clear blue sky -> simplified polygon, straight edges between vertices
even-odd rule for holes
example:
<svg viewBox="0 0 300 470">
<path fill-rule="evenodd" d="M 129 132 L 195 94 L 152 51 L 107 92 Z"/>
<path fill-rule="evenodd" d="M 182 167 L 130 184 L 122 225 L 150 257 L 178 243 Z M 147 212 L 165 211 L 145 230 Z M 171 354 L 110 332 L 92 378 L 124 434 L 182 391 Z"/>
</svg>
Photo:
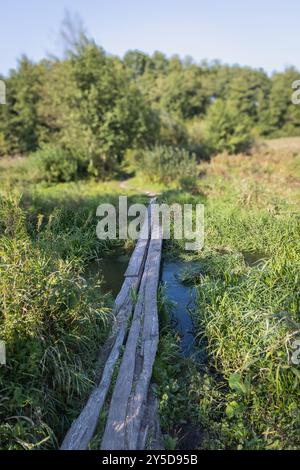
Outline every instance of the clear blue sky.
<svg viewBox="0 0 300 470">
<path fill-rule="evenodd" d="M 0 0 L 1 14 L 0 35 L 0 73 L 6 74 L 10 68 L 15 67 L 17 58 L 24 52 L 33 60 L 39 60 L 49 52 L 56 54 L 62 52 L 58 37 L 61 23 L 66 9 L 79 14 L 89 34 L 110 53 L 121 55 L 128 49 L 138 49 L 151 53 L 156 50 L 160 50 L 168 54 L 192 55 L 197 62 L 203 59 L 219 59 L 223 62 L 262 67 L 268 71 L 281 70 L 286 66 L 294 65 L 300 70 L 300 41 L 299 37 L 300 21 L 300 0 L 131 0 Z"/>
</svg>

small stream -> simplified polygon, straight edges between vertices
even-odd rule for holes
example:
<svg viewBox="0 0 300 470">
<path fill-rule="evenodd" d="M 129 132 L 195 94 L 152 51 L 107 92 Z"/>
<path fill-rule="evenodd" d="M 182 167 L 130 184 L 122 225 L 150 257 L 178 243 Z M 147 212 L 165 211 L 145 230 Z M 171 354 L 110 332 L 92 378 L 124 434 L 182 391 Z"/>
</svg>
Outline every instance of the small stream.
<svg viewBox="0 0 300 470">
<path fill-rule="evenodd" d="M 180 276 L 183 271 L 195 267 L 195 263 L 179 261 L 164 260 L 162 267 L 162 271 L 161 280 L 165 287 L 165 292 L 168 300 L 172 302 L 174 305 L 171 312 L 171 322 L 181 338 L 180 344 L 181 352 L 184 357 L 195 357 L 199 352 L 196 346 L 196 340 L 194 332 L 194 325 L 192 319 L 192 311 L 195 307 L 196 292 L 194 287 L 187 286 L 181 281 Z"/>
<path fill-rule="evenodd" d="M 172 304 L 171 317 L 171 323 L 181 338 L 180 345 L 183 357 L 194 357 L 199 355 L 199 348 L 196 347 L 196 341 L 194 333 L 194 328 L 191 313 L 195 306 L 195 299 L 196 295 L 195 288 L 185 285 L 180 279 L 181 273 L 188 269 L 197 268 L 197 263 L 189 262 L 164 260 L 162 264 L 161 275 L 161 281 L 164 285 L 167 298 Z M 131 255 L 118 252 L 102 259 L 94 261 L 89 264 L 85 274 L 86 278 L 99 277 L 103 279 L 103 289 L 105 293 L 111 293 L 114 298 L 118 295 L 124 281 L 124 276 Z"/>
<path fill-rule="evenodd" d="M 165 288 L 165 293 L 168 300 L 172 305 L 170 316 L 171 323 L 180 336 L 180 347 L 183 356 L 192 358 L 195 360 L 201 360 L 205 359 L 205 348 L 200 346 L 195 336 L 192 312 L 196 306 L 196 288 L 183 282 L 184 272 L 201 272 L 201 268 L 198 261 L 189 262 L 166 259 L 162 261 L 161 276 L 161 281 Z M 100 260 L 91 262 L 88 267 L 86 273 L 86 278 L 98 276 L 103 279 L 103 288 L 105 293 L 111 293 L 114 298 L 118 295 L 124 281 L 124 275 L 130 259 L 130 254 L 119 251 Z M 266 259 L 265 253 L 242 252 L 246 265 L 253 267 L 258 265 L 261 261 Z"/>
</svg>

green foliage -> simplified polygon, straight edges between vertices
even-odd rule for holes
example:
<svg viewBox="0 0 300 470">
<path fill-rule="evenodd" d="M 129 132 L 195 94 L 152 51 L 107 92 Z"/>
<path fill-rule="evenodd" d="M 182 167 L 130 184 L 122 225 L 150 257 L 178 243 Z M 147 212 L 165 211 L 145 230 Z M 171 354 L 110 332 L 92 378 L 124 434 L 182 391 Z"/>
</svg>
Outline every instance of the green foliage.
<svg viewBox="0 0 300 470">
<path fill-rule="evenodd" d="M 162 86 L 160 103 L 162 108 L 167 110 L 184 119 L 191 118 L 196 115 L 202 115 L 204 114 L 209 103 L 209 91 L 205 86 L 206 84 L 203 79 L 202 74 L 202 70 L 194 64 L 190 64 L 187 68 L 181 65 L 168 73 L 161 85 Z"/>
<path fill-rule="evenodd" d="M 67 150 L 58 145 L 50 144 L 43 144 L 40 150 L 31 155 L 30 163 L 32 167 L 37 169 L 38 175 L 37 173 L 38 178 L 52 183 L 59 182 L 66 182 L 74 180 L 81 173 L 87 174 L 88 161 L 83 159 Z"/>
<path fill-rule="evenodd" d="M 186 147 L 188 142 L 187 133 L 183 122 L 182 122 L 177 118 L 173 116 L 169 113 L 163 110 L 159 114 L 160 127 L 158 140 L 161 145 L 171 146 L 178 147 L 176 146 Z"/>
<path fill-rule="evenodd" d="M 23 56 L 19 62 L 17 70 L 12 71 L 10 76 L 6 81 L 7 93 L 6 91 L 7 104 L 0 107 L 0 154 L 8 154 L 27 153 L 33 151 L 37 148 L 39 137 L 43 124 L 38 115 L 38 108 L 42 93 L 42 85 L 45 75 L 45 67 L 42 63 L 35 65 Z"/>
<path fill-rule="evenodd" d="M 286 348 L 293 333 L 288 324 L 277 316 L 277 312 L 285 310 L 283 298 L 289 297 L 291 304 L 295 302 L 295 284 L 293 280 L 300 260 L 293 250 L 288 253 L 284 250 L 263 266 L 252 267 L 244 277 L 236 265 L 235 272 L 221 270 L 212 276 L 202 276 L 199 284 L 197 316 L 200 328 L 204 331 L 208 342 L 208 349 L 211 353 L 211 365 L 224 377 L 228 376 L 229 389 L 226 388 L 226 378 L 223 379 L 224 410 L 231 423 L 223 426 L 223 439 L 232 446 L 243 448 L 298 448 L 299 442 L 296 430 L 299 425 L 299 412 L 292 413 L 298 401 L 298 379 L 288 358 Z M 290 227 L 281 223 L 281 243 L 287 246 L 287 232 L 291 238 L 296 235 L 296 222 L 289 221 Z M 294 318 L 293 308 L 288 308 L 288 317 Z M 284 438 L 286 426 L 289 426 L 289 439 Z M 272 434 L 264 436 L 272 427 Z"/>
<path fill-rule="evenodd" d="M 223 66 L 218 68 L 216 75 L 218 93 L 217 91 L 216 96 L 224 101 L 231 101 L 242 118 L 247 117 L 250 121 L 252 127 L 259 129 L 266 116 L 269 104 L 269 97 L 271 86 L 271 80 L 263 70 L 257 70 L 246 67 L 233 67 Z"/>
<path fill-rule="evenodd" d="M 263 71 L 244 67 L 224 65 L 218 62 L 196 64 L 191 58 L 180 59 L 177 55 L 169 58 L 157 51 L 151 56 L 136 50 L 127 52 L 122 60 L 108 54 L 81 32 L 78 38 L 73 41 L 63 60 L 50 59 L 34 64 L 24 56 L 17 67 L 7 78 L 7 106 L 0 106 L 0 154 L 26 154 L 36 150 L 44 143 L 58 144 L 69 150 L 73 154 L 78 152 L 89 160 L 88 170 L 91 175 L 103 179 L 112 176 L 121 164 L 128 149 L 141 148 L 157 144 L 183 147 L 203 158 L 224 150 L 232 154 L 248 150 L 252 142 L 251 135 L 275 136 L 300 135 L 300 107 L 291 104 L 292 82 L 300 78 L 298 71 L 291 68 L 270 77 Z M 205 123 L 207 130 L 206 136 L 203 128 Z"/>
<path fill-rule="evenodd" d="M 186 144 L 190 151 L 196 154 L 198 159 L 209 159 L 210 157 L 211 149 L 208 148 L 207 143 L 205 139 L 205 122 L 203 118 L 196 117 L 186 122 L 185 123 L 187 137 L 186 140 Z"/>
<path fill-rule="evenodd" d="M 290 136 L 300 136 L 300 106 L 292 104 L 291 96 L 293 91 L 292 88 L 293 81 L 299 80 L 299 72 L 291 67 L 283 73 L 276 73 L 272 78 L 272 85 L 270 95 L 269 106 L 266 125 L 268 133 L 275 137 Z"/>
<path fill-rule="evenodd" d="M 0 391 L 1 397 L 0 422 L 0 440 L 2 449 L 27 449 L 56 447 L 82 405 L 82 400 L 87 397 L 93 384 L 94 377 L 93 364 L 96 359 L 99 346 L 106 336 L 109 314 L 97 283 L 91 280 L 87 283 L 81 278 L 82 260 L 75 244 L 70 242 L 71 235 L 64 235 L 68 242 L 67 256 L 63 259 L 60 255 L 60 250 L 53 249 L 56 243 L 61 246 L 62 240 L 53 219 L 42 229 L 40 219 L 34 239 L 29 236 L 27 215 L 13 198 L 1 198 L 0 203 L 1 224 L 0 229 L 0 338 L 5 341 L 7 353 L 7 366 L 0 366 Z"/>
<path fill-rule="evenodd" d="M 224 102 L 218 99 L 214 103 L 209 109 L 205 123 L 205 137 L 206 143 L 213 153 L 226 151 L 230 153 L 236 153 L 245 152 L 250 149 L 253 139 L 250 130 L 251 127 L 248 119 L 239 113 L 238 109 L 230 102 Z"/>
<path fill-rule="evenodd" d="M 153 143 L 158 126 L 158 122 L 153 112 L 145 105 L 142 95 L 134 84 L 130 80 L 129 76 L 119 60 L 113 57 L 107 57 L 102 49 L 92 43 L 88 43 L 78 50 L 69 60 L 54 64 L 49 73 L 49 79 L 45 85 L 45 100 L 41 105 L 40 112 L 48 126 L 49 131 L 43 139 L 51 141 L 54 137 L 63 145 L 72 151 L 76 150 L 87 156 L 90 162 L 89 169 L 90 174 L 103 179 L 112 174 L 122 160 L 126 150 L 142 144 Z"/>
<path fill-rule="evenodd" d="M 157 146 L 150 150 L 144 151 L 139 165 L 142 172 L 150 181 L 164 183 L 168 185 L 176 182 L 186 187 L 196 185 L 197 175 L 197 165 L 195 155 L 183 149 L 164 146 Z"/>
<path fill-rule="evenodd" d="M 207 356 L 202 362 L 192 365 L 182 358 L 177 360 L 177 369 L 168 369 L 168 376 L 155 374 L 158 382 L 163 427 L 168 434 L 175 435 L 178 422 L 196 423 L 205 431 L 198 445 L 204 449 L 298 449 L 300 444 L 299 435 L 299 369 L 292 363 L 293 343 L 299 335 L 299 276 L 300 260 L 299 211 L 294 208 L 299 202 L 299 188 L 288 184 L 290 172 L 299 178 L 299 155 L 293 147 L 300 139 L 289 139 L 291 152 L 283 151 L 284 140 L 276 142 L 279 151 L 269 151 L 246 159 L 241 156 L 217 156 L 211 164 L 202 164 L 207 173 L 200 179 L 207 198 L 205 207 L 206 243 L 204 249 L 192 258 L 198 262 L 198 267 L 184 273 L 183 281 L 194 286 L 196 293 L 196 304 L 193 316 L 199 349 L 205 342 Z M 178 202 L 178 193 L 169 192 L 163 202 Z M 187 257 L 178 244 L 176 256 Z M 175 362 L 170 358 L 168 367 Z M 249 259 L 250 249 L 253 257 Z"/>
<path fill-rule="evenodd" d="M 144 74 L 145 71 L 148 63 L 149 63 L 149 56 L 146 54 L 137 50 L 130 50 L 132 51 L 128 51 L 124 56 L 124 60 L 123 58 L 124 63 L 130 70 L 134 78 L 136 78 Z"/>
</svg>

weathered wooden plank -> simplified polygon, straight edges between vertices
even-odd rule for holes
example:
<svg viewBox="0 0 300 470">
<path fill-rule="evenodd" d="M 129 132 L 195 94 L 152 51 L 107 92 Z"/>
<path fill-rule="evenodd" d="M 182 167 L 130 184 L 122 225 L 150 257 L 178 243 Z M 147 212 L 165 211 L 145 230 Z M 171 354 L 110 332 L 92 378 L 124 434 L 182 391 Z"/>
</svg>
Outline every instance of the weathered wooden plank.
<svg viewBox="0 0 300 470">
<path fill-rule="evenodd" d="M 124 449 L 125 433 L 125 424 L 128 401 L 132 390 L 135 366 L 136 353 L 141 326 L 144 306 L 144 297 L 143 293 L 145 289 L 145 281 L 146 277 L 144 273 L 141 282 L 138 299 L 135 309 L 131 327 L 129 333 L 122 361 L 113 393 L 110 405 L 109 413 L 103 438 L 101 447 L 102 449 L 119 450 Z M 147 263 L 144 268 L 146 269 Z"/>
<path fill-rule="evenodd" d="M 128 265 L 127 269 L 125 273 L 125 277 L 139 276 L 144 265 L 147 253 L 146 247 L 147 247 L 149 241 L 151 228 L 150 225 L 150 214 L 151 216 L 150 205 L 147 210 L 147 214 L 140 232 L 140 237 L 137 242 L 135 248 Z"/>
<path fill-rule="evenodd" d="M 61 450 L 86 450 L 94 434 L 100 414 L 108 392 L 115 366 L 120 354 L 124 341 L 127 330 L 127 323 L 132 311 L 134 302 L 132 298 L 128 297 L 120 309 L 118 313 L 119 318 L 117 331 L 113 346 L 105 365 L 99 385 L 94 389 L 80 415 L 73 423 L 65 437 L 61 446 Z"/>
<path fill-rule="evenodd" d="M 137 446 L 138 450 L 164 450 L 163 437 L 161 431 L 158 413 L 158 400 L 155 396 L 153 392 L 152 387 L 150 385 L 147 399 L 147 403 L 144 408 L 143 418 L 139 435 L 138 445 Z"/>
<path fill-rule="evenodd" d="M 120 355 L 121 348 L 124 343 L 128 327 L 128 322 L 134 309 L 134 313 L 124 353 L 113 394 L 110 406 L 109 414 L 102 442 L 102 449 L 134 449 L 144 447 L 149 429 L 144 417 L 151 412 L 150 405 L 147 401 L 147 396 L 158 343 L 158 336 L 157 293 L 162 245 L 162 235 L 159 230 L 159 239 L 149 240 L 145 239 L 145 227 L 143 227 L 142 236 L 137 244 L 128 267 L 124 283 L 120 292 L 116 299 L 113 311 L 115 319 L 111 334 L 108 343 L 111 348 L 104 367 L 101 379 L 98 385 L 93 391 L 80 415 L 73 423 L 62 444 L 61 449 L 68 450 L 82 450 L 87 449 L 95 431 L 101 410 L 105 401 L 110 385 L 115 366 Z M 137 303 L 134 308 L 134 296 L 131 291 L 138 293 Z M 150 225 L 151 204 L 148 211 L 148 222 Z M 151 227 L 151 231 L 157 231 L 157 227 Z"/>
<path fill-rule="evenodd" d="M 157 291 L 162 247 L 162 237 L 150 242 L 141 283 L 138 300 L 135 311 L 124 354 L 110 405 L 109 413 L 102 442 L 101 449 L 106 450 L 120 450 L 137 447 L 138 436 L 143 415 L 143 405 L 146 400 L 158 343 Z M 141 342 L 143 359 L 141 373 L 135 376 L 138 355 L 137 348 L 139 342 Z M 137 379 L 137 386 L 133 385 Z"/>
<path fill-rule="evenodd" d="M 83 450 L 87 449 L 95 431 L 99 417 L 107 395 L 110 385 L 115 366 L 120 355 L 121 348 L 124 343 L 129 321 L 134 307 L 134 297 L 132 294 L 137 292 L 139 288 L 142 276 L 142 270 L 146 256 L 149 240 L 144 239 L 138 250 L 133 253 L 132 257 L 135 259 L 140 258 L 138 274 L 135 276 L 126 277 L 120 292 L 115 301 L 113 312 L 115 316 L 115 320 L 112 329 L 112 333 L 107 343 L 112 345 L 102 375 L 100 382 L 94 389 L 80 415 L 72 424 L 61 445 L 61 450 Z M 137 261 L 133 263 L 137 267 Z"/>
<path fill-rule="evenodd" d="M 122 306 L 126 300 L 130 295 L 132 291 L 132 290 L 137 291 L 138 289 L 137 281 L 139 278 L 137 275 L 134 279 L 134 277 L 130 278 L 125 278 L 121 289 L 115 300 L 113 309 L 113 313 L 116 318 Z"/>
<path fill-rule="evenodd" d="M 127 448 L 133 450 L 138 448 L 139 435 L 144 411 L 144 406 L 147 400 L 148 391 L 152 374 L 153 365 L 155 360 L 159 338 L 159 330 L 157 304 L 157 293 L 159 278 L 162 242 L 162 238 L 150 241 L 149 251 L 151 250 L 153 261 L 147 272 L 147 282 L 145 291 L 144 312 L 144 322 L 141 340 L 141 353 L 143 360 L 142 370 L 136 380 L 134 389 L 128 405 L 126 421 L 127 435 Z"/>
<path fill-rule="evenodd" d="M 148 243 L 148 239 L 139 239 L 137 242 L 133 255 L 130 260 L 129 264 L 125 273 L 125 277 L 127 277 L 138 276 L 142 268 L 144 260 L 144 255 L 146 251 L 145 249 Z"/>
</svg>

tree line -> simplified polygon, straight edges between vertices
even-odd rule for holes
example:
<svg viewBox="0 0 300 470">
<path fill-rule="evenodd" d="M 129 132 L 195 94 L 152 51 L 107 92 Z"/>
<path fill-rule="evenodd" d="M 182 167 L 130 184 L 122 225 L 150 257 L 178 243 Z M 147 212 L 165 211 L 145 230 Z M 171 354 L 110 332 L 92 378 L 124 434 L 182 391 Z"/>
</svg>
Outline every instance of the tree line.
<svg viewBox="0 0 300 470">
<path fill-rule="evenodd" d="M 0 155 L 30 154 L 34 152 L 45 164 L 64 159 L 67 174 L 71 167 L 75 173 L 87 173 L 103 179 L 108 176 L 122 163 L 128 149 L 151 149 L 156 146 L 175 147 L 193 153 L 198 158 L 206 158 L 217 152 L 225 151 L 232 153 L 247 151 L 256 137 L 300 136 L 300 107 L 293 104 L 291 100 L 293 82 L 299 78 L 299 72 L 292 67 L 268 77 L 264 70 L 234 65 L 225 65 L 217 61 L 196 63 L 189 57 L 182 59 L 177 56 L 169 58 L 159 51 L 149 55 L 139 51 L 129 51 L 121 58 L 108 54 L 93 41 L 82 35 L 74 48 L 61 59 L 53 58 L 34 63 L 24 56 L 19 60 L 17 68 L 4 77 L 7 91 L 7 104 L 0 107 Z"/>
</svg>

